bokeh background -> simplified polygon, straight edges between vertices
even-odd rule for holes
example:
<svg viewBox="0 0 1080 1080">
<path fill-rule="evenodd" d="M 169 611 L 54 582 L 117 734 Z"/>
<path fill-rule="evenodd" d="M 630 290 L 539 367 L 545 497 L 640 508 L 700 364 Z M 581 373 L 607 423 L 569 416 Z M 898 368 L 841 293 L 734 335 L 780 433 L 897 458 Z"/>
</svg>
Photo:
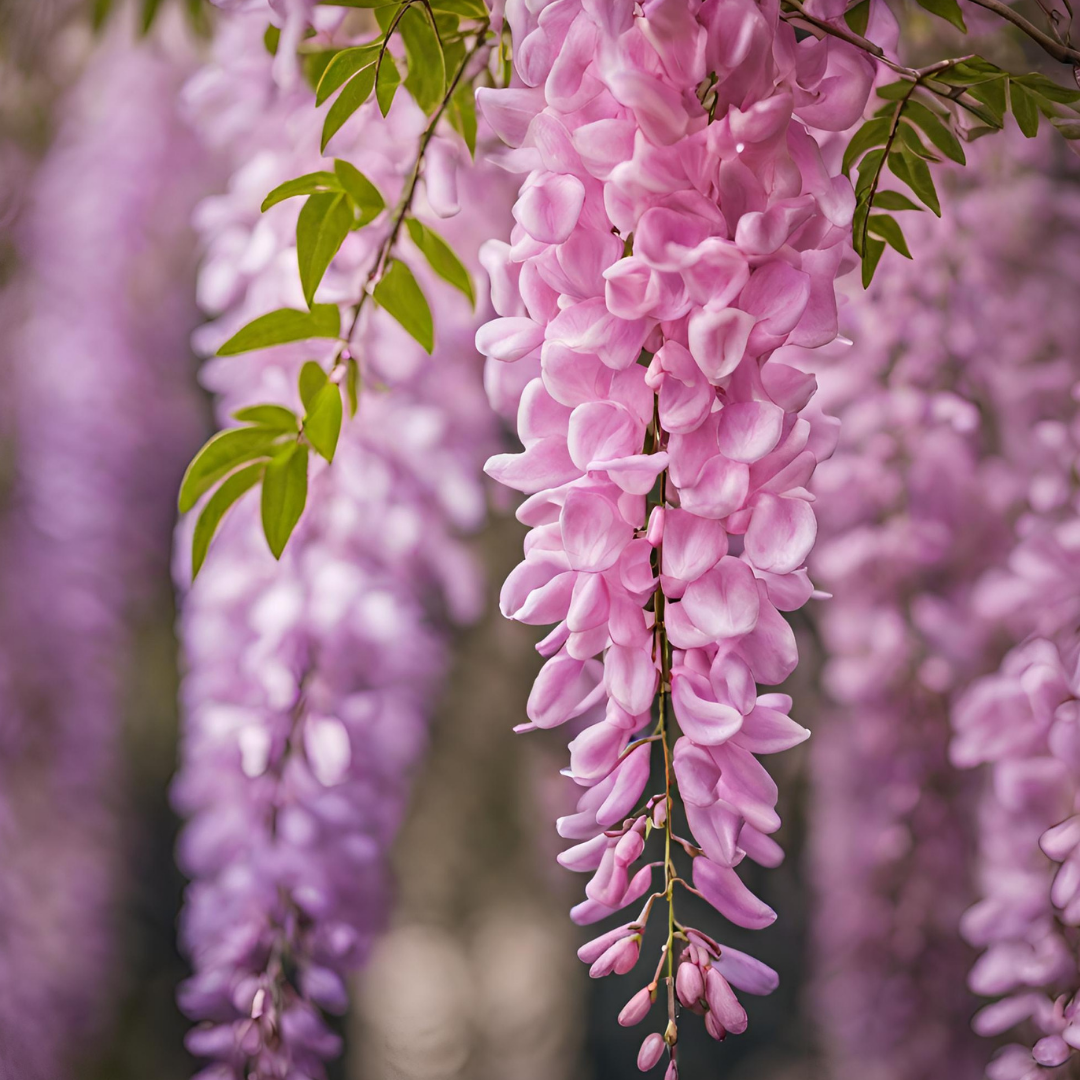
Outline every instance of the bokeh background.
<svg viewBox="0 0 1080 1080">
<path fill-rule="evenodd" d="M 0 0 L 0 651 L 0 694 L 17 704 L 20 724 L 0 724 L 0 752 L 15 747 L 20 767 L 0 772 L 20 797 L 0 823 L 0 878 L 9 862 L 38 864 L 37 899 L 50 916 L 79 919 L 90 903 L 106 910 L 109 932 L 68 972 L 69 957 L 56 957 L 58 994 L 67 978 L 92 979 L 102 1006 L 99 1022 L 87 1024 L 79 1075 L 90 1080 L 184 1080 L 195 1068 L 182 1043 L 187 1024 L 175 1006 L 175 988 L 189 971 L 175 940 L 184 881 L 173 861 L 178 825 L 167 796 L 176 763 L 178 658 L 170 567 L 174 492 L 187 459 L 210 430 L 210 404 L 196 382 L 198 364 L 187 342 L 201 320 L 193 298 L 199 252 L 187 221 L 198 196 L 219 189 L 223 179 L 192 144 L 185 178 L 153 193 L 94 188 L 94 163 L 73 151 L 58 164 L 50 151 L 109 106 L 93 73 L 103 50 L 141 49 L 169 60 L 145 76 L 169 81 L 178 101 L 185 71 L 193 70 L 213 21 L 198 6 L 165 0 L 149 38 L 140 38 L 139 13 L 122 3 L 86 5 L 76 0 Z M 611 1080 L 630 1075 L 639 1037 L 613 1021 L 629 992 L 623 980 L 589 981 L 573 952 L 586 937 L 566 918 L 581 882 L 555 865 L 554 817 L 568 805 L 567 782 L 558 778 L 567 740 L 557 732 L 514 736 L 538 662 L 531 630 L 502 621 L 494 607 L 498 583 L 517 560 L 524 531 L 493 491 L 490 524 L 473 543 L 489 581 L 486 614 L 454 639 L 452 669 L 394 854 L 396 896 L 393 913 L 366 971 L 355 979 L 355 1007 L 340 1023 L 347 1052 L 330 1070 L 335 1080 Z M 805 746 L 768 761 L 780 784 L 786 864 L 776 871 L 751 871 L 750 887 L 780 914 L 774 927 L 753 935 L 754 952 L 783 974 L 779 992 L 748 1002 L 750 1030 L 718 1050 L 696 1025 L 688 1025 L 679 1056 L 686 1076 L 750 1080 L 826 1080 L 811 923 L 824 901 L 814 889 L 811 749 Z M 76 698 L 82 708 L 119 711 L 118 738 L 108 747 L 107 822 L 87 820 L 75 798 L 36 791 L 35 762 L 44 761 Z M 799 719 L 813 730 L 831 722 L 822 687 L 823 645 L 812 614 L 795 616 L 803 660 L 792 687 Z M 149 411 L 129 429 L 79 427 L 53 460 L 38 448 L 32 431 L 71 431 L 71 417 L 93 416 L 97 392 L 130 398 L 132 412 Z M 70 307 L 65 273 L 77 284 L 101 275 L 100 324 L 93 340 L 65 341 Z M 184 132 L 140 129 L 136 100 L 115 126 L 116 152 L 174 152 Z M 89 610 L 87 575 L 77 552 L 97 542 L 119 584 L 109 611 Z M 906 30 L 916 57 L 949 48 L 944 24 L 907 11 Z M 94 492 L 119 485 L 127 490 L 125 506 L 141 508 L 136 531 L 98 515 Z M 35 579 L 44 550 L 71 552 L 69 577 Z M 79 864 L 79 852 L 97 846 L 108 851 L 108 886 Z M 0 925 L 0 957 L 37 931 L 34 925 Z M 138 274 L 109 275 L 117 243 L 135 250 Z M 1029 66 L 1037 60 L 994 37 L 1001 63 Z M 153 455 L 154 474 L 127 475 L 124 462 Z M 53 209 L 67 230 L 54 237 L 40 231 Z M 970 1015 L 978 1003 L 959 987 L 956 1011 Z M 144 213 L 130 238 L 119 235 L 129 215 Z M 934 275 L 933 252 L 921 255 L 920 272 Z M 0 959 L 0 994 L 20 992 L 9 985 Z M 87 685 L 104 694 L 98 704 L 84 700 Z M 109 325 L 119 311 L 127 328 Z"/>
</svg>

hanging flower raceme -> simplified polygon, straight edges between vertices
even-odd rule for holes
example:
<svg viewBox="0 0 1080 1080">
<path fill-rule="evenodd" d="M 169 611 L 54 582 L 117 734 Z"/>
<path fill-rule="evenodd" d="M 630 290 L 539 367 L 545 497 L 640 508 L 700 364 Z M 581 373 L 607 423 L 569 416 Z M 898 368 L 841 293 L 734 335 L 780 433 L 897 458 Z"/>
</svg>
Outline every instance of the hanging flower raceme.
<svg viewBox="0 0 1080 1080">
<path fill-rule="evenodd" d="M 249 494 L 226 519 L 205 567 L 183 602 L 182 631 L 188 666 L 183 695 L 187 717 L 176 804 L 190 820 L 181 840 L 180 860 L 191 877 L 182 934 L 196 973 L 181 990 L 181 1005 L 200 1025 L 188 1037 L 192 1052 L 218 1062 L 203 1075 L 233 1078 L 323 1077 L 325 1060 L 340 1052 L 340 1042 L 319 1011 L 344 1012 L 347 974 L 362 962 L 383 920 L 388 883 L 386 861 L 445 662 L 447 619 L 468 620 L 479 605 L 479 576 L 455 534 L 478 526 L 485 514 L 480 464 L 494 443 L 473 340 L 477 320 L 459 291 L 417 271 L 433 310 L 437 337 L 433 359 L 386 314 L 369 305 L 347 344 L 363 379 L 356 416 L 343 425 L 331 466 L 314 459 L 305 514 L 279 563 L 266 547 L 257 504 Z M 199 339 L 210 350 L 253 315 L 285 305 L 304 306 L 294 244 L 296 211 L 288 201 L 259 214 L 266 191 L 318 165 L 317 124 L 311 92 L 275 84 L 263 39 L 265 11 L 222 19 L 215 62 L 190 85 L 192 103 L 210 142 L 226 141 L 235 155 L 228 195 L 205 201 L 197 218 L 208 250 L 199 285 L 204 306 L 221 316 Z M 313 373 L 324 386 L 333 343 L 276 347 L 213 362 L 204 369 L 224 423 L 234 410 L 295 408 Z M 332 152 L 368 177 L 391 205 L 412 171 L 426 119 L 409 98 L 400 94 L 385 120 L 371 102 L 335 136 Z M 355 304 L 373 258 L 391 227 L 384 217 L 347 236 L 318 293 L 325 303 Z M 478 168 L 467 175 L 485 219 L 464 214 L 440 227 L 473 262 L 483 228 L 498 222 L 499 188 Z M 417 201 L 414 212 L 430 222 L 430 207 Z"/>
<path fill-rule="evenodd" d="M 661 899 L 669 905 L 667 941 L 655 969 L 619 1016 L 624 1025 L 645 1020 L 664 980 L 667 1027 L 645 1038 L 637 1064 L 647 1071 L 669 1054 L 668 1078 L 675 1078 L 676 1000 L 701 1015 L 714 1038 L 743 1031 L 748 1020 L 735 992 L 769 993 L 776 973 L 676 917 L 676 887 L 694 890 L 739 927 L 765 928 L 776 914 L 744 886 L 735 867 L 747 856 L 768 867 L 779 864 L 777 788 L 757 758 L 803 742 L 809 732 L 789 718 L 790 698 L 756 688 L 781 683 L 797 665 L 795 639 L 782 613 L 799 608 L 814 591 L 804 567 L 817 529 L 806 484 L 835 441 L 835 429 L 803 414 L 816 386 L 813 377 L 769 358 L 784 343 L 818 347 L 836 336 L 835 275 L 848 264 L 854 195 L 847 181 L 830 173 L 805 125 L 843 130 L 863 109 L 873 71 L 857 51 L 834 39 L 799 41 L 770 5 L 739 1 L 508 5 L 517 81 L 512 89 L 479 91 L 480 107 L 528 174 L 518 198 L 512 241 L 485 247 L 498 315 L 476 338 L 489 363 L 489 388 L 498 407 L 514 404 L 524 453 L 493 458 L 488 473 L 528 496 L 517 516 L 530 527 L 525 560 L 505 583 L 501 607 L 511 619 L 557 626 L 538 648 L 547 659 L 529 698 L 527 729 L 577 722 L 569 773 L 583 790 L 576 812 L 557 823 L 560 835 L 574 843 L 560 858 L 565 867 L 592 874 L 574 919 L 588 925 L 644 900 L 638 914 L 580 950 L 593 976 L 629 973 L 637 963 L 646 923 Z M 647 791 L 655 748 L 663 758 L 664 788 Z M 690 881 L 676 865 L 679 848 L 692 858 Z M 659 860 L 647 853 L 655 831 L 664 837 Z"/>
<path fill-rule="evenodd" d="M 816 620 L 827 653 L 824 685 L 832 701 L 814 740 L 815 816 L 811 840 L 817 896 L 815 930 L 818 973 L 813 997 L 832 1076 L 914 1078 L 978 1076 L 990 1050 L 972 1036 L 968 1022 L 976 1003 L 962 991 L 973 955 L 957 934 L 961 914 L 974 898 L 975 790 L 948 761 L 950 696 L 997 665 L 1000 634 L 974 607 L 974 585 L 988 569 L 1004 561 L 1013 540 L 1012 524 L 1042 463 L 1032 452 L 1031 430 L 1067 414 L 1074 371 L 1064 351 L 1080 332 L 1080 315 L 1066 299 L 1076 279 L 1060 277 L 1075 239 L 1068 188 L 1015 164 L 1032 153 L 1009 138 L 1004 148 L 989 140 L 971 147 L 978 188 L 957 169 L 943 188 L 944 221 L 909 220 L 907 232 L 915 263 L 897 263 L 866 293 L 854 292 L 840 319 L 857 348 L 834 351 L 832 363 L 820 365 L 819 406 L 842 420 L 839 450 L 815 480 L 822 534 L 810 569 L 835 598 L 818 609 Z M 1032 266 L 1028 253 L 1048 248 L 1062 258 Z"/>
<path fill-rule="evenodd" d="M 991 1062 L 986 1075 L 994 1080 L 1024 1080 L 1065 1074 L 1074 1066 L 1079 1038 L 1076 934 L 1080 909 L 1077 903 L 1077 811 L 1080 807 L 1080 755 L 1078 751 L 1080 616 L 1077 474 L 1080 421 L 1074 406 L 1080 395 L 1079 314 L 1071 301 L 1080 271 L 1075 255 L 1080 206 L 1075 187 L 1045 183 L 1035 205 L 1053 220 L 1041 248 L 1058 252 L 1056 274 L 1031 280 L 1031 297 L 1041 289 L 1044 321 L 1029 322 L 1028 296 L 1017 300 L 1017 315 L 1029 329 L 1052 325 L 1060 331 L 1043 342 L 1042 384 L 1056 403 L 1041 422 L 1016 429 L 1017 444 L 1025 448 L 1027 468 L 1017 492 L 1027 504 L 1017 523 L 1017 541 L 1004 566 L 984 575 L 973 596 L 974 616 L 994 623 L 1018 642 L 995 673 L 973 683 L 953 708 L 952 760 L 960 767 L 990 765 L 979 814 L 979 901 L 965 913 L 961 928 L 967 941 L 984 950 L 969 976 L 976 993 L 999 999 L 978 1012 L 973 1023 L 979 1034 L 996 1037 L 1015 1028 L 1027 1044 L 1011 1043 Z"/>
<path fill-rule="evenodd" d="M 0 1075 L 47 1079 L 73 1076 L 106 1021 L 119 970 L 115 929 L 122 910 L 121 743 L 132 653 L 131 624 L 167 585 L 166 544 L 172 520 L 171 490 L 199 434 L 198 407 L 190 380 L 188 336 L 198 317 L 189 296 L 194 267 L 188 215 L 204 175 L 198 147 L 176 111 L 176 93 L 189 63 L 180 26 L 172 26 L 169 48 L 157 37 L 141 41 L 119 22 L 109 30 L 58 110 L 58 132 L 41 166 L 23 181 L 26 206 L 12 233 L 20 265 L 3 298 L 4 434 L 8 467 L 0 536 L 0 926 Z"/>
</svg>

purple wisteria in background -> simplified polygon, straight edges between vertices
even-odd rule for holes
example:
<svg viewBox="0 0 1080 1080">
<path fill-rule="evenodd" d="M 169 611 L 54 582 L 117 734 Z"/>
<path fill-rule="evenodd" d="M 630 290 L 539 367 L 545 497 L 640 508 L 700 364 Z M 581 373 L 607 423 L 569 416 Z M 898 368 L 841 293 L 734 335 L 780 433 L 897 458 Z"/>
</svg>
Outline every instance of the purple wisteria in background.
<svg viewBox="0 0 1080 1080">
<path fill-rule="evenodd" d="M 190 821 L 181 839 L 180 862 L 191 878 L 181 934 L 196 971 L 180 992 L 181 1006 L 199 1025 L 188 1038 L 191 1051 L 215 1061 L 202 1075 L 208 1078 L 318 1077 L 341 1044 L 319 1012 L 343 1013 L 347 1004 L 345 977 L 363 961 L 384 917 L 388 891 L 386 856 L 406 801 L 411 770 L 425 744 L 425 728 L 445 665 L 447 623 L 469 620 L 479 609 L 481 578 L 455 534 L 478 527 L 486 511 L 480 464 L 496 444 L 473 340 L 477 318 L 460 292 L 418 271 L 435 316 L 436 348 L 431 358 L 387 315 L 369 305 L 350 343 L 363 375 L 359 411 L 344 427 L 332 466 L 315 465 L 304 517 L 279 563 L 272 558 L 260 527 L 257 501 L 248 495 L 226 519 L 206 566 L 184 600 L 181 628 L 188 666 L 183 691 L 186 725 L 174 802 Z M 188 100 L 208 143 L 227 148 L 232 171 L 227 194 L 206 200 L 196 215 L 207 252 L 199 283 L 200 303 L 217 318 L 198 338 L 208 353 L 251 317 L 282 306 L 303 307 L 294 236 L 298 203 L 286 201 L 260 216 L 262 198 L 276 185 L 319 166 L 318 121 L 312 93 L 288 64 L 273 62 L 264 45 L 265 6 L 222 18 L 213 60 L 188 86 Z M 392 207 L 413 165 L 426 117 L 403 93 L 383 120 L 372 100 L 335 137 L 327 151 L 360 167 Z M 207 364 L 204 381 L 215 392 L 221 424 L 239 407 L 268 401 L 293 406 L 299 368 L 312 357 L 328 367 L 332 343 L 310 349 L 285 346 Z M 463 178 L 474 198 L 473 211 L 438 226 L 473 268 L 484 228 L 496 229 L 509 204 L 490 174 L 474 169 Z M 354 303 L 388 227 L 385 217 L 348 237 L 318 293 L 324 302 Z M 453 213 L 445 185 L 416 200 L 415 212 L 432 223 L 431 203 Z M 440 135 L 435 140 L 442 161 L 469 160 L 464 145 Z M 340 17 L 323 12 L 319 41 L 331 37 Z M 183 588 L 191 575 L 185 556 L 177 570 Z"/>
<path fill-rule="evenodd" d="M 187 63 L 180 26 L 170 24 L 168 49 L 158 37 L 141 42 L 119 21 L 98 46 L 62 105 L 55 143 L 29 185 L 27 207 L 18 227 L 19 277 L 4 299 L 5 433 L 10 440 L 0 541 L 0 1076 L 48 1080 L 77 1075 L 74 1057 L 87 1052 L 107 1015 L 114 979 L 121 863 L 119 746 L 130 618 L 166 577 L 175 485 L 200 431 L 187 338 L 197 318 L 192 296 L 193 244 L 188 217 L 203 176 L 197 144 L 178 116 L 177 95 Z"/>
<path fill-rule="evenodd" d="M 997 998 L 974 1018 L 979 1033 L 995 1037 L 1015 1028 L 1024 1044 L 1011 1043 L 993 1059 L 986 1074 L 994 1080 L 1023 1080 L 1071 1074 L 1080 1047 L 1078 949 L 1080 862 L 1078 855 L 1080 795 L 1080 503 L 1076 487 L 1080 454 L 1080 314 L 1080 185 L 1074 165 L 1061 182 L 1034 176 L 1012 186 L 1005 197 L 1026 275 L 1009 286 L 1008 268 L 1001 267 L 994 284 L 1008 314 L 999 335 L 1005 360 L 1028 355 L 1032 363 L 1001 379 L 993 413 L 1005 467 L 994 474 L 994 488 L 1013 499 L 1018 512 L 1014 543 L 1002 565 L 983 574 L 971 598 L 972 619 L 994 627 L 1015 645 L 995 673 L 975 682 L 954 704 L 951 760 L 960 767 L 990 764 L 978 812 L 978 902 L 964 914 L 960 930 L 971 944 L 984 950 L 972 970 L 969 983 L 976 993 Z M 984 212 L 970 223 L 989 237 L 1002 237 L 1003 201 L 995 207 L 980 195 Z"/>
<path fill-rule="evenodd" d="M 820 408 L 842 420 L 839 449 L 814 483 L 823 536 L 811 568 L 816 582 L 836 596 L 815 612 L 826 656 L 824 687 L 832 702 L 816 735 L 811 860 L 816 888 L 815 931 L 818 977 L 812 994 L 831 1077 L 891 1080 L 980 1077 L 992 1050 L 969 1032 L 977 1000 L 963 989 L 974 954 L 958 934 L 964 909 L 974 899 L 976 828 L 983 835 L 981 878 L 996 898 L 965 918 L 966 937 L 974 946 L 1016 937 L 1005 914 L 1023 874 L 1034 868 L 1018 902 L 1049 910 L 1047 860 L 1036 851 L 1040 829 L 1060 817 L 1045 761 L 999 770 L 976 818 L 975 778 L 956 773 L 949 761 L 949 703 L 970 681 L 995 665 L 1007 639 L 986 611 L 980 578 L 1007 559 L 1017 518 L 1028 505 L 1057 512 L 1069 499 L 1066 450 L 1072 386 L 1080 370 L 1080 310 L 1071 299 L 1080 283 L 1078 194 L 1069 182 L 1048 178 L 1051 148 L 1010 142 L 972 146 L 971 177 L 957 171 L 944 189 L 945 221 L 906 220 L 914 263 L 893 262 L 867 293 L 853 294 L 841 322 L 856 344 L 823 370 Z M 970 980 L 975 993 L 1001 994 L 1018 967 L 1042 985 L 1063 956 L 1043 951 L 1039 960 L 1012 947 L 981 960 Z M 1001 685 L 981 685 L 956 714 L 965 732 L 986 707 L 1005 720 Z M 1003 745 L 971 731 L 952 750 L 961 765 L 999 756 Z"/>
</svg>

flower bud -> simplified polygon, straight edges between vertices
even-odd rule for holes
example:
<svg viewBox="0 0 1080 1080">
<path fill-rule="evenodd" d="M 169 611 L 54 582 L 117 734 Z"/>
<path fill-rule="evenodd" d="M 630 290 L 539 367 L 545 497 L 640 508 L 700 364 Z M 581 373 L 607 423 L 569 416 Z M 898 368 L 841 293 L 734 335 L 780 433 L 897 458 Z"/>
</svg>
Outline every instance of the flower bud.
<svg viewBox="0 0 1080 1080">
<path fill-rule="evenodd" d="M 715 1013 L 710 1010 L 705 1014 L 705 1024 L 706 1030 L 711 1037 L 716 1040 L 721 1041 L 726 1037 L 727 1032 L 718 1019 Z"/>
<path fill-rule="evenodd" d="M 577 955 L 582 962 L 592 964 L 613 945 L 629 933 L 632 924 L 628 923 L 614 929 L 588 942 L 579 949 Z"/>
<path fill-rule="evenodd" d="M 658 547 L 662 541 L 664 529 L 665 515 L 665 511 L 663 507 L 659 506 L 655 506 L 652 511 L 648 523 L 646 538 L 652 547 Z"/>
<path fill-rule="evenodd" d="M 645 844 L 644 838 L 636 831 L 629 831 L 618 842 L 615 849 L 615 857 L 616 863 L 625 867 L 636 861 L 643 852 Z"/>
<path fill-rule="evenodd" d="M 660 1061 L 665 1049 L 665 1043 L 662 1035 L 654 1032 L 644 1040 L 638 1054 L 637 1065 L 640 1071 L 645 1072 L 649 1071 Z"/>
<path fill-rule="evenodd" d="M 647 986 L 632 997 L 623 1008 L 618 1017 L 619 1024 L 624 1027 L 633 1026 L 641 1022 L 647 1015 L 653 1003 L 652 994 Z"/>
<path fill-rule="evenodd" d="M 695 963 L 684 961 L 679 964 L 676 977 L 676 992 L 681 1003 L 688 1008 L 692 1008 L 704 996 L 704 981 L 699 967 Z"/>
<path fill-rule="evenodd" d="M 594 962 L 590 969 L 590 977 L 595 978 L 604 977 L 613 971 L 617 974 L 627 974 L 636 964 L 639 956 L 641 939 L 637 934 L 631 937 L 624 938 L 613 945 Z"/>
<path fill-rule="evenodd" d="M 666 1069 L 664 1080 L 678 1080 L 678 1072 L 677 1065 L 673 1059 L 669 1064 L 667 1071 Z"/>
</svg>

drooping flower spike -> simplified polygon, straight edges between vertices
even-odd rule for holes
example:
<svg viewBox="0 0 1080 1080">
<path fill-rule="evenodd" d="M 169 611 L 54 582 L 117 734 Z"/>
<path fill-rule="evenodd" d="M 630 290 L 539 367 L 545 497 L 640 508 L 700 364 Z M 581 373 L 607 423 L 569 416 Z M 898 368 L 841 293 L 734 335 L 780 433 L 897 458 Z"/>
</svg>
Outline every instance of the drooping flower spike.
<svg viewBox="0 0 1080 1080">
<path fill-rule="evenodd" d="M 821 533 L 811 566 L 816 581 L 835 597 L 814 611 L 826 655 L 823 685 L 831 701 L 816 729 L 812 759 L 814 824 L 810 834 L 816 977 L 811 995 L 831 1078 L 980 1076 L 992 1049 L 969 1030 L 978 1000 L 964 988 L 975 953 L 959 934 L 962 913 L 977 896 L 976 846 L 980 829 L 1001 829 L 1001 820 L 977 813 L 978 777 L 958 773 L 949 761 L 949 701 L 1000 660 L 1002 628 L 979 609 L 977 583 L 990 568 L 1005 564 L 1027 498 L 1060 499 L 1059 481 L 1040 444 L 1071 413 L 1080 313 L 1066 298 L 1076 286 L 1076 273 L 1063 272 L 1076 241 L 1076 193 L 1047 174 L 1054 143 L 1027 144 L 1014 134 L 974 144 L 967 172 L 955 169 L 943 185 L 943 222 L 907 215 L 913 262 L 901 262 L 878 276 L 869 292 L 853 291 L 840 317 L 854 348 L 834 347 L 820 370 L 819 406 L 842 421 L 839 450 L 815 478 Z M 1034 250 L 1050 253 L 1034 266 L 1027 256 Z M 976 976 L 971 989 L 984 993 L 989 985 Z"/>
<path fill-rule="evenodd" d="M 124 733 L 132 702 L 125 678 L 139 655 L 134 632 L 168 588 L 167 550 L 175 482 L 200 433 L 198 400 L 190 375 L 188 336 L 198 317 L 190 295 L 195 262 L 187 215 L 208 179 L 203 156 L 176 106 L 179 88 L 193 61 L 187 36 L 173 23 L 170 35 L 139 38 L 125 19 L 108 27 L 72 85 L 57 101 L 53 139 L 36 169 L 6 146 L 2 155 L 4 258 L 15 262 L 0 299 L 0 361 L 4 378 L 0 418 L 6 463 L 0 543 L 0 1076 L 44 1080 L 82 1075 L 112 1020 L 117 995 L 125 991 L 120 928 L 125 912 L 124 855 L 131 825 L 123 821 Z M 6 94 L 15 91 L 5 57 Z M 37 11 L 45 26 L 58 14 Z"/>
<path fill-rule="evenodd" d="M 507 4 L 517 82 L 507 90 L 479 90 L 481 111 L 513 149 L 509 161 L 528 173 L 519 194 L 511 242 L 487 244 L 483 253 L 499 317 L 478 333 L 494 404 L 515 413 L 524 452 L 492 458 L 487 472 L 527 496 L 517 515 L 530 529 L 523 561 L 501 592 L 504 615 L 531 624 L 557 624 L 538 648 L 547 659 L 529 698 L 527 730 L 576 723 L 568 773 L 583 790 L 575 813 L 558 821 L 559 834 L 574 844 L 559 857 L 564 866 L 593 875 L 572 917 L 585 926 L 639 904 L 637 916 L 582 948 L 592 976 L 634 971 L 647 921 L 666 906 L 667 943 L 619 1018 L 625 1025 L 644 1021 L 659 996 L 667 1020 L 643 1042 L 637 1065 L 647 1071 L 668 1055 L 668 1077 L 676 1077 L 677 1003 L 703 1016 L 714 1039 L 745 1030 L 747 1018 L 735 992 L 766 994 L 777 985 L 774 971 L 679 920 L 678 890 L 703 895 L 727 920 L 749 929 L 767 927 L 777 915 L 745 887 L 736 868 L 746 856 L 767 867 L 779 864 L 777 788 L 757 758 L 795 746 L 810 733 L 790 718 L 791 698 L 757 689 L 782 682 L 798 663 L 795 639 L 782 613 L 801 607 L 814 591 L 804 566 L 817 530 L 807 482 L 835 442 L 835 427 L 804 414 L 815 388 L 813 376 L 769 358 L 782 345 L 821 346 L 836 337 L 835 276 L 853 263 L 849 240 L 855 197 L 847 179 L 831 174 L 807 125 L 842 130 L 858 119 L 869 91 L 873 67 L 857 50 L 833 39 L 798 41 L 775 7 L 751 1 L 564 3 Z M 654 756 L 662 760 L 663 788 L 648 791 Z"/>
<path fill-rule="evenodd" d="M 496 443 L 473 340 L 478 318 L 461 292 L 417 268 L 437 328 L 433 358 L 386 313 L 369 304 L 347 343 L 364 376 L 355 417 L 343 424 L 330 464 L 313 455 L 307 508 L 279 563 L 267 549 L 258 504 L 249 492 L 230 513 L 199 577 L 183 600 L 181 628 L 187 661 L 183 763 L 174 791 L 176 805 L 188 819 L 179 857 L 190 878 L 181 935 L 196 972 L 180 991 L 181 1006 L 199 1024 L 188 1037 L 191 1051 L 214 1062 L 201 1076 L 242 1080 L 325 1076 L 325 1061 L 341 1053 L 341 1040 L 322 1014 L 347 1008 L 346 978 L 364 959 L 383 921 L 389 889 L 386 855 L 407 799 L 411 770 L 425 743 L 426 726 L 445 665 L 448 622 L 471 619 L 480 603 L 479 576 L 456 534 L 476 528 L 486 511 L 480 464 Z M 233 170 L 227 195 L 206 200 L 197 215 L 207 254 L 200 277 L 200 299 L 217 320 L 200 332 L 198 343 L 209 353 L 254 314 L 305 303 L 297 267 L 295 201 L 259 210 L 268 190 L 320 164 L 313 94 L 272 63 L 263 42 L 267 13 L 256 10 L 222 18 L 214 61 L 189 85 L 189 101 L 209 144 L 228 143 Z M 299 407 L 314 358 L 333 396 L 339 387 L 325 376 L 340 342 L 287 344 L 213 361 L 204 370 L 222 421 L 245 407 L 270 407 L 269 418 Z M 410 97 L 400 94 L 384 119 L 373 99 L 336 134 L 330 152 L 362 172 L 390 204 L 411 178 L 426 118 Z M 353 305 L 392 226 L 389 210 L 348 235 L 319 288 L 318 300 L 329 305 Z M 440 226 L 476 273 L 476 249 L 509 201 L 497 173 L 477 166 L 465 178 L 484 201 Z M 411 209 L 426 226 L 435 223 L 429 185 L 421 187 Z M 191 567 L 182 555 L 176 576 L 186 589 Z M 468 160 L 450 134 L 451 158 Z M 187 553 L 191 534 L 185 527 L 178 550 Z"/>
</svg>

